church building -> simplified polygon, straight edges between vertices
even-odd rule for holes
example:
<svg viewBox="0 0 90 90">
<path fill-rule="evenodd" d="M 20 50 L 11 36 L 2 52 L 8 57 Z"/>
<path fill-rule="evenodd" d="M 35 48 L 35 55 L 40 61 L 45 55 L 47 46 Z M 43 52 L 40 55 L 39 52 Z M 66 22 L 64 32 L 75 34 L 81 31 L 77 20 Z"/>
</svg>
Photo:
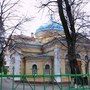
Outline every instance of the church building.
<svg viewBox="0 0 90 90">
<path fill-rule="evenodd" d="M 70 69 L 67 57 L 67 44 L 65 38 L 64 31 L 62 26 L 60 23 L 53 21 L 49 21 L 49 22 L 44 24 L 37 29 L 35 33 L 36 34 L 31 33 L 31 36 L 19 35 L 13 35 L 11 41 L 10 40 L 10 45 L 7 50 L 5 54 L 6 57 L 8 57 L 9 74 L 22 75 L 20 74 L 33 75 L 59 75 L 68 74 L 70 73 Z M 77 36 L 76 51 L 77 49 L 76 55 L 78 62 L 80 68 L 83 74 L 87 73 L 86 72 L 86 68 L 87 62 L 89 66 L 88 71 L 90 74 L 90 64 L 89 60 L 90 54 L 90 40 L 81 34 L 78 33 Z M 57 82 L 62 82 L 60 81 L 67 82 L 68 82 L 68 78 L 66 77 L 62 77 L 62 78 L 59 76 L 55 76 L 57 77 L 54 77 Z M 43 78 L 36 78 L 35 82 L 43 82 Z M 51 82 L 52 82 L 52 79 L 50 78 L 46 78 L 46 81 Z M 33 82 L 34 80 L 30 78 L 28 78 L 28 82 L 29 81 Z M 20 78 L 16 78 L 16 80 L 20 80 Z M 14 71 L 13 69 L 14 66 Z"/>
</svg>

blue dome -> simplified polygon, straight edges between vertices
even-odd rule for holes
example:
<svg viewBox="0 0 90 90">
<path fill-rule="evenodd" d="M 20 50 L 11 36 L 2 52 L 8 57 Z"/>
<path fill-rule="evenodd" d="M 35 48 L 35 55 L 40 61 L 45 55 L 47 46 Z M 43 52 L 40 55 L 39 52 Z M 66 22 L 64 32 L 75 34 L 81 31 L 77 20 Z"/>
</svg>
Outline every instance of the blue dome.
<svg viewBox="0 0 90 90">
<path fill-rule="evenodd" d="M 63 31 L 63 26 L 60 24 L 56 22 L 52 21 L 52 22 L 47 23 L 49 24 L 45 24 L 39 27 L 36 31 L 36 33 L 40 32 L 49 31 L 53 31 L 54 30 L 59 31 Z"/>
</svg>

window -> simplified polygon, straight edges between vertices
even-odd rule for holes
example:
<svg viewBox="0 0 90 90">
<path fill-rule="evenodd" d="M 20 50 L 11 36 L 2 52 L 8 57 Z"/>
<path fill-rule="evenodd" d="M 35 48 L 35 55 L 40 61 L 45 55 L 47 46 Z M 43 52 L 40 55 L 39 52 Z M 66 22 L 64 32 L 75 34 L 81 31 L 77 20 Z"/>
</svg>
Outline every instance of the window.
<svg viewBox="0 0 90 90">
<path fill-rule="evenodd" d="M 68 54 L 66 54 L 65 59 L 68 59 Z"/>
<path fill-rule="evenodd" d="M 65 72 L 66 74 L 70 74 L 71 70 L 70 72 L 70 66 L 68 61 L 66 61 L 65 64 Z"/>
<path fill-rule="evenodd" d="M 15 62 L 15 57 L 11 57 L 11 63 L 14 64 Z"/>
<path fill-rule="evenodd" d="M 50 65 L 46 64 L 48 65 L 45 65 L 45 74 L 50 74 Z"/>
<path fill-rule="evenodd" d="M 35 63 L 32 67 L 32 73 L 33 75 L 37 74 L 37 65 Z"/>
<path fill-rule="evenodd" d="M 86 54 L 85 59 L 86 60 L 88 60 L 88 56 Z"/>
<path fill-rule="evenodd" d="M 76 58 L 79 59 L 81 59 L 81 56 L 78 54 L 76 54 Z"/>
</svg>

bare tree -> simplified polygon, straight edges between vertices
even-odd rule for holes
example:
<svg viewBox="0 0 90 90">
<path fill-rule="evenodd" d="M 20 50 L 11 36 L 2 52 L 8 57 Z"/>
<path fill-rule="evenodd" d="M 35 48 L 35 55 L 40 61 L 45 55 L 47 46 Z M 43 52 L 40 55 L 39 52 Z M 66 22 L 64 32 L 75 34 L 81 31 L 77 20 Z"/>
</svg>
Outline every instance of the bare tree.
<svg viewBox="0 0 90 90">
<path fill-rule="evenodd" d="M 83 10 L 84 6 L 86 5 L 88 1 L 84 0 L 47 0 L 47 2 L 43 3 L 41 1 L 41 7 L 40 7 L 41 9 L 46 7 L 47 9 L 48 7 L 48 10 L 53 12 L 54 14 L 58 13 L 59 15 L 59 17 L 63 26 L 65 35 L 66 43 L 67 41 L 68 53 L 68 58 L 71 71 L 71 74 L 81 74 L 81 70 L 80 70 L 76 56 L 76 46 L 78 34 L 76 33 L 78 32 L 83 30 L 83 31 L 88 28 L 90 27 L 90 23 L 89 18 L 90 16 L 85 14 L 85 12 Z M 56 9 L 53 8 L 56 7 Z M 80 82 L 82 82 L 81 80 Z"/>
<path fill-rule="evenodd" d="M 26 17 L 26 16 L 21 17 L 17 15 L 16 7 L 19 5 L 20 1 L 21 0 L 15 0 L 17 1 L 11 0 L 0 0 L 0 72 L 1 70 L 1 69 L 4 65 L 5 61 L 4 60 L 4 52 L 5 48 L 9 45 L 10 40 L 13 34 L 16 30 L 20 30 L 21 25 L 22 25 L 26 22 L 31 20 L 31 19 Z M 11 33 L 6 37 L 8 31 L 9 32 Z"/>
</svg>

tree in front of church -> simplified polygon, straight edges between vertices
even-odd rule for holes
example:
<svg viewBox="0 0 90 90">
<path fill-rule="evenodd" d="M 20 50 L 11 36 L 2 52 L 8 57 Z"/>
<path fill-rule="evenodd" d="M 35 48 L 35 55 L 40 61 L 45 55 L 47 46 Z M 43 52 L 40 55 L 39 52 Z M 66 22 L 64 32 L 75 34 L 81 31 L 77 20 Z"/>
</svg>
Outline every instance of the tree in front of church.
<svg viewBox="0 0 90 90">
<path fill-rule="evenodd" d="M 26 22 L 31 20 L 25 16 L 22 17 L 18 15 L 18 11 L 17 13 L 18 10 L 17 10 L 19 6 L 20 0 L 14 0 L 16 1 L 12 0 L 0 0 L 0 71 L 1 73 L 2 69 L 6 63 L 4 59 L 4 52 L 7 46 L 9 46 L 9 43 L 13 34 L 16 30 L 20 30 L 21 28 L 20 27 Z"/>
<path fill-rule="evenodd" d="M 67 43 L 68 57 L 69 65 L 71 70 L 71 74 L 81 74 L 81 70 L 80 70 L 76 56 L 76 47 L 77 39 L 78 35 L 77 32 L 84 30 L 90 27 L 89 16 L 90 18 L 90 16 L 85 14 L 85 13 L 82 9 L 84 8 L 85 4 L 87 4 L 88 1 L 84 0 L 49 0 L 43 4 L 42 2 L 41 5 L 42 3 L 41 8 L 45 8 L 45 7 L 49 9 L 49 10 L 55 14 L 57 14 L 58 12 L 59 18 L 62 24 L 64 29 L 65 37 Z M 83 38 L 83 34 L 82 37 L 80 38 Z M 56 6 L 56 10 L 55 8 Z M 82 82 L 81 80 L 80 82 Z"/>
</svg>

